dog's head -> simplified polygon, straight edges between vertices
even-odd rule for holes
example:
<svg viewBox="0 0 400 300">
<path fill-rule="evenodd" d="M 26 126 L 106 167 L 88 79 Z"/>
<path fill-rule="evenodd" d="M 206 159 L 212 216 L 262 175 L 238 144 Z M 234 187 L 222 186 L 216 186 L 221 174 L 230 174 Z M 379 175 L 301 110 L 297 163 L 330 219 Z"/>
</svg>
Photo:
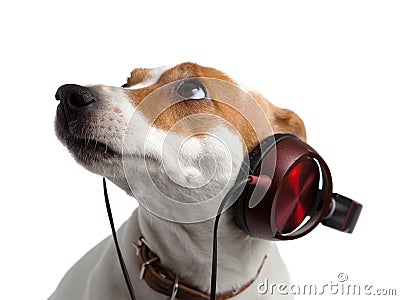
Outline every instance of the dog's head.
<svg viewBox="0 0 400 300">
<path fill-rule="evenodd" d="M 167 211 L 165 218 L 171 218 L 177 212 L 171 208 L 171 203 L 188 204 L 196 204 L 223 197 L 233 184 L 243 160 L 247 153 L 258 144 L 260 140 L 273 133 L 292 133 L 305 140 L 305 131 L 303 123 L 299 117 L 291 111 L 274 106 L 259 94 L 243 90 L 234 80 L 218 70 L 191 63 L 183 63 L 171 68 L 135 69 L 122 87 L 112 87 L 103 85 L 81 86 L 70 84 L 61 86 L 55 95 L 59 102 L 55 124 L 57 136 L 70 151 L 77 161 L 89 170 L 109 179 L 160 215 Z M 188 216 L 186 221 L 198 218 L 194 216 Z M 173 201 L 163 201 L 160 196 Z"/>
</svg>

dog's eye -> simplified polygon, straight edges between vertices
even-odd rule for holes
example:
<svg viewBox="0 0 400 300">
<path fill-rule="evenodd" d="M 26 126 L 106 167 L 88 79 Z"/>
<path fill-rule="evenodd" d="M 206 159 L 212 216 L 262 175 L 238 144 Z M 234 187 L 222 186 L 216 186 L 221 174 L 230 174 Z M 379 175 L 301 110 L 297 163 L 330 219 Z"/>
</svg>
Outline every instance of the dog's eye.
<svg viewBox="0 0 400 300">
<path fill-rule="evenodd" d="M 201 100 L 206 98 L 206 90 L 204 86 L 199 80 L 195 79 L 189 79 L 184 81 L 178 86 L 177 90 L 177 94 L 182 97 L 186 100 Z"/>
</svg>

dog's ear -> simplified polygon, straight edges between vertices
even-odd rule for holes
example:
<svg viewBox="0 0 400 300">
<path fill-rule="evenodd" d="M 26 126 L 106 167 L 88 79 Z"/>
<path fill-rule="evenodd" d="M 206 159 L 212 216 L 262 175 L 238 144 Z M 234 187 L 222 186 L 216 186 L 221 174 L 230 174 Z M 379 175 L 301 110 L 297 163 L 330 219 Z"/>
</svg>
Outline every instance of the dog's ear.
<svg viewBox="0 0 400 300">
<path fill-rule="evenodd" d="M 292 134 L 304 141 L 306 140 L 306 132 L 304 124 L 300 117 L 292 111 L 288 109 L 284 109 L 276 106 L 271 103 L 264 97 L 260 94 L 256 92 L 250 92 L 250 94 L 258 103 L 262 108 L 264 112 L 268 117 L 269 120 L 272 127 L 273 133 L 287 133 Z"/>
<path fill-rule="evenodd" d="M 272 111 L 271 118 L 272 116 L 271 124 L 273 128 L 274 133 L 289 133 L 294 135 L 304 141 L 306 140 L 306 132 L 304 124 L 301 118 L 297 114 L 292 111 L 288 109 L 283 109 L 273 105 L 271 105 L 271 113 Z"/>
</svg>

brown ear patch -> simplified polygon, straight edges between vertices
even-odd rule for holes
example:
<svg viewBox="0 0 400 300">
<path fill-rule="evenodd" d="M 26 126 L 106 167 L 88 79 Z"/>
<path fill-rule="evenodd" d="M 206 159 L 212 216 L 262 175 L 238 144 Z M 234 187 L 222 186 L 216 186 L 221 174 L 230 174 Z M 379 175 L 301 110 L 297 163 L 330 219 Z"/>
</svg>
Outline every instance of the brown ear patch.
<svg viewBox="0 0 400 300">
<path fill-rule="evenodd" d="M 272 104 L 264 97 L 260 94 L 256 92 L 250 92 L 250 95 L 256 100 L 263 110 L 268 117 L 274 134 L 279 133 L 287 133 L 292 134 L 298 137 L 304 141 L 306 140 L 306 132 L 304 124 L 301 118 L 295 113 L 292 110 L 280 108 Z"/>
<path fill-rule="evenodd" d="M 306 132 L 304 124 L 301 118 L 297 114 L 292 111 L 288 109 L 284 109 L 271 105 L 273 119 L 271 121 L 273 129 L 275 133 L 288 133 L 292 134 L 296 136 L 304 141 L 306 140 Z"/>
<path fill-rule="evenodd" d="M 146 68 L 136 68 L 131 72 L 131 76 L 127 79 L 127 83 L 122 87 L 128 87 L 145 81 L 151 77 L 149 71 L 152 69 Z"/>
</svg>

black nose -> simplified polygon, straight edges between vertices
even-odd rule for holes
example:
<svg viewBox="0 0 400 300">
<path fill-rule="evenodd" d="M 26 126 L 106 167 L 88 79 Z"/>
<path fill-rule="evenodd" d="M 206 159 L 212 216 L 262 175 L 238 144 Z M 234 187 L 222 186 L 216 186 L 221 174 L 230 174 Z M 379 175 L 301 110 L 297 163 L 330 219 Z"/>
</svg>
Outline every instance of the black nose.
<svg viewBox="0 0 400 300">
<path fill-rule="evenodd" d="M 66 84 L 59 87 L 57 91 L 55 96 L 56 100 L 59 100 L 67 103 L 73 107 L 78 108 L 82 108 L 91 104 L 96 101 L 93 94 L 89 88 L 74 84 Z"/>
</svg>

